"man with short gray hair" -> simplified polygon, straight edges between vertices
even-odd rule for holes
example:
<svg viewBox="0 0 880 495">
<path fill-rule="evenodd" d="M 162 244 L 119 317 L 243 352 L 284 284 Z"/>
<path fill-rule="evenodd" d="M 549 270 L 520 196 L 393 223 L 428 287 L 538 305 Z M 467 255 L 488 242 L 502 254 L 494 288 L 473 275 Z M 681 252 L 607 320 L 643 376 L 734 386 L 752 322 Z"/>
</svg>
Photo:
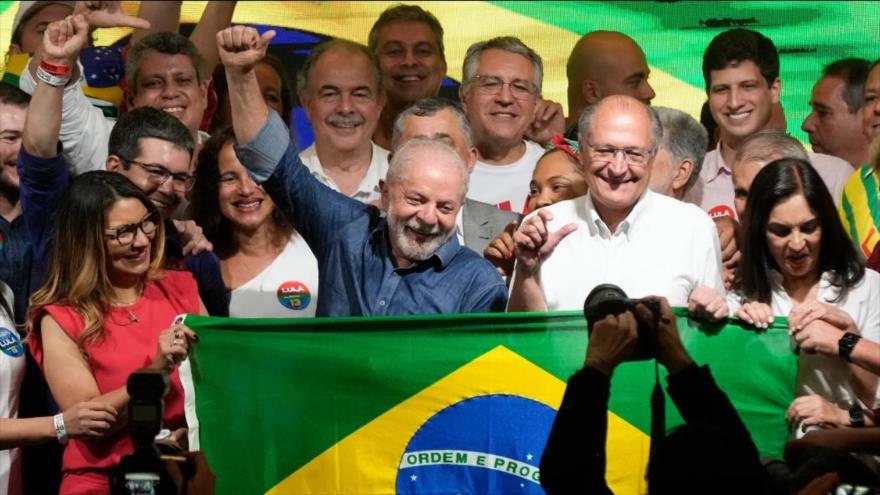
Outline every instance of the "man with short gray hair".
<svg viewBox="0 0 880 495">
<path fill-rule="evenodd" d="M 763 130 L 744 139 L 738 148 L 731 164 L 735 198 L 734 199 L 737 216 L 743 218 L 751 184 L 758 172 L 771 162 L 783 158 L 794 158 L 809 161 L 809 155 L 801 143 L 784 132 L 773 130 Z"/>
<path fill-rule="evenodd" d="M 395 122 L 392 138 L 392 153 L 409 140 L 416 138 L 424 138 L 438 140 L 451 145 L 465 162 L 470 174 L 476 161 L 477 154 L 472 141 L 470 126 L 465 115 L 457 103 L 439 98 L 426 98 L 418 101 L 399 114 Z M 489 243 L 506 228 L 513 229 L 521 217 L 517 213 L 501 210 L 492 205 L 466 198 L 456 218 L 456 232 L 459 242 L 478 253 L 482 254 Z"/>
<path fill-rule="evenodd" d="M 653 162 L 663 135 L 660 120 L 651 108 L 632 97 L 618 95 L 607 97 L 584 111 L 579 121 L 581 157 L 589 190 L 588 195 L 541 208 L 525 219 L 515 234 L 516 258 L 508 311 L 547 311 L 581 309 L 589 292 L 599 284 L 610 283 L 617 285 L 630 297 L 663 296 L 674 306 L 688 305 L 696 289 L 707 286 L 723 293 L 720 271 L 720 248 L 713 223 L 699 208 L 656 193 L 648 189 Z M 694 300 L 694 306 L 716 317 L 728 316 L 726 305 L 719 299 L 703 306 L 704 301 Z"/>
<path fill-rule="evenodd" d="M 375 58 L 366 46 L 343 39 L 332 39 L 317 46 L 310 53 L 297 76 L 297 91 L 304 110 L 312 125 L 315 137 L 314 143 L 299 155 L 316 179 L 332 189 L 364 203 L 378 201 L 381 195 L 379 183 L 387 171 L 388 152 L 371 141 L 385 101 L 381 75 Z"/>
<path fill-rule="evenodd" d="M 478 160 L 472 173 L 469 197 L 508 211 L 525 212 L 529 190 L 529 183 L 534 167 L 544 152 L 541 146 L 523 138 L 535 120 L 541 98 L 543 63 L 539 55 L 517 38 L 508 36 L 475 43 L 468 49 L 463 66 L 463 82 L 458 92 L 472 128 Z"/>
<path fill-rule="evenodd" d="M 414 139 L 402 146 L 391 160 L 386 180 L 380 182 L 381 201 L 385 216 L 375 207 L 358 202 L 319 183 L 301 162 L 282 120 L 263 101 L 254 71 L 255 64 L 264 57 L 271 35 L 260 36 L 252 27 L 237 26 L 223 31 L 218 37 L 219 53 L 226 70 L 230 93 L 238 96 L 231 101 L 237 156 L 306 241 L 318 260 L 320 277 L 317 316 L 354 316 L 485 312 L 503 310 L 506 300 L 506 286 L 491 264 L 472 251 L 462 247 L 454 233 L 455 218 L 467 193 L 467 167 L 459 154 L 446 144 L 435 140 Z"/>
<path fill-rule="evenodd" d="M 663 137 L 654 160 L 649 187 L 652 191 L 681 200 L 686 192 L 697 180 L 708 143 L 707 131 L 701 124 L 686 113 L 675 109 L 663 107 L 654 107 L 663 128 Z"/>
</svg>

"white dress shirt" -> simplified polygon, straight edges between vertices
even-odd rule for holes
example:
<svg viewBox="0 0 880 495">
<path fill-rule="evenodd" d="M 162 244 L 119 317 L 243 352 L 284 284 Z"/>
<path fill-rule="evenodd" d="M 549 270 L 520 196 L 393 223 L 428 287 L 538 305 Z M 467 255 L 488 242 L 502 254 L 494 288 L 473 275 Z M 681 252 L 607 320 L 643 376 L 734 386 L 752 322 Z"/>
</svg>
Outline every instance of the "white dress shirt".
<svg viewBox="0 0 880 495">
<path fill-rule="evenodd" d="M 369 166 L 355 193 L 350 197 L 363 203 L 368 204 L 381 198 L 381 193 L 378 182 L 385 177 L 389 164 L 388 158 L 389 152 L 372 142 L 372 154 Z M 326 174 L 317 154 L 315 143 L 300 153 L 300 158 L 315 178 L 335 191 L 340 192 L 338 185 Z"/>
<path fill-rule="evenodd" d="M 652 295 L 665 296 L 672 306 L 686 306 L 689 295 L 697 287 L 703 285 L 714 288 L 723 294 L 719 241 L 713 221 L 699 208 L 647 190 L 615 232 L 611 233 L 593 205 L 590 195 L 560 202 L 547 207 L 554 215 L 547 228 L 551 233 L 571 222 L 579 227 L 562 240 L 542 264 L 540 274 L 547 311 L 582 309 L 587 294 L 597 285 L 607 283 L 618 285 L 631 299 Z"/>
</svg>

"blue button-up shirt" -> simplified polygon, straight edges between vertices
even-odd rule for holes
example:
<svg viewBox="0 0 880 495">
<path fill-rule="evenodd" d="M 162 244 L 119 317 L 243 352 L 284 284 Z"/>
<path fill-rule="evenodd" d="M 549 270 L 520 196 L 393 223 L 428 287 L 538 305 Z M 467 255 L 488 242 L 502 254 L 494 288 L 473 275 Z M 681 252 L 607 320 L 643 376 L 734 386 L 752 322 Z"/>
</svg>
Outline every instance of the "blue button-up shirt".
<svg viewBox="0 0 880 495">
<path fill-rule="evenodd" d="M 13 307 L 16 326 L 21 327 L 26 320 L 26 310 L 29 296 L 41 279 L 33 269 L 33 254 L 29 240 L 28 232 L 23 217 L 20 215 L 10 222 L 0 216 L 0 279 L 10 287 L 14 295 L 14 301 L 6 301 Z"/>
<path fill-rule="evenodd" d="M 252 142 L 235 148 L 239 159 L 269 194 L 310 246 L 319 263 L 319 292 L 317 316 L 355 316 L 503 311 L 506 303 L 506 288 L 496 270 L 478 254 L 461 246 L 454 234 L 427 259 L 403 268 L 395 266 L 388 238 L 388 227 L 379 210 L 331 190 L 316 180 L 302 163 L 294 146 L 290 143 L 287 131 L 277 114 L 271 112 L 267 123 Z"/>
</svg>

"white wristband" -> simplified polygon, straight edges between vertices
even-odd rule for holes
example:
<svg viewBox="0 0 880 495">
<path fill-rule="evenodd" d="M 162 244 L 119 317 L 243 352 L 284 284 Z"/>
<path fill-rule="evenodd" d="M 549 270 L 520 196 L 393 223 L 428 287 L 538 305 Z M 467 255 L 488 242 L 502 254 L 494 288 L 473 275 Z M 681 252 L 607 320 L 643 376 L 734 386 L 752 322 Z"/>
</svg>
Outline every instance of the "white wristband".
<svg viewBox="0 0 880 495">
<path fill-rule="evenodd" d="M 56 435 L 58 440 L 61 445 L 66 444 L 68 440 L 68 437 L 63 417 L 63 413 L 59 413 L 53 417 L 53 421 Z"/>
<path fill-rule="evenodd" d="M 51 86 L 56 87 L 62 87 L 66 86 L 70 79 L 70 74 L 63 76 L 58 76 L 51 74 L 42 68 L 38 66 L 36 70 L 36 77 L 41 81 Z"/>
</svg>

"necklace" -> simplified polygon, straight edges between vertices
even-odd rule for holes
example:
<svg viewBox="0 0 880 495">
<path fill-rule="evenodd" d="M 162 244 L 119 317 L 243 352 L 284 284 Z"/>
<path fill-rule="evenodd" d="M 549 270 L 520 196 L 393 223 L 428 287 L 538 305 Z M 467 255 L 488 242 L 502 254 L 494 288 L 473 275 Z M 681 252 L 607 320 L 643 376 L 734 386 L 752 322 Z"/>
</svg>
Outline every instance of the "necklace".
<svg viewBox="0 0 880 495">
<path fill-rule="evenodd" d="M 130 301 L 119 301 L 111 298 L 109 301 L 111 306 L 119 308 L 127 308 L 134 305 L 139 300 L 143 293 L 143 284 L 138 289 L 136 296 Z M 131 308 L 127 310 L 129 320 L 132 323 L 139 321 L 136 315 Z"/>
</svg>

